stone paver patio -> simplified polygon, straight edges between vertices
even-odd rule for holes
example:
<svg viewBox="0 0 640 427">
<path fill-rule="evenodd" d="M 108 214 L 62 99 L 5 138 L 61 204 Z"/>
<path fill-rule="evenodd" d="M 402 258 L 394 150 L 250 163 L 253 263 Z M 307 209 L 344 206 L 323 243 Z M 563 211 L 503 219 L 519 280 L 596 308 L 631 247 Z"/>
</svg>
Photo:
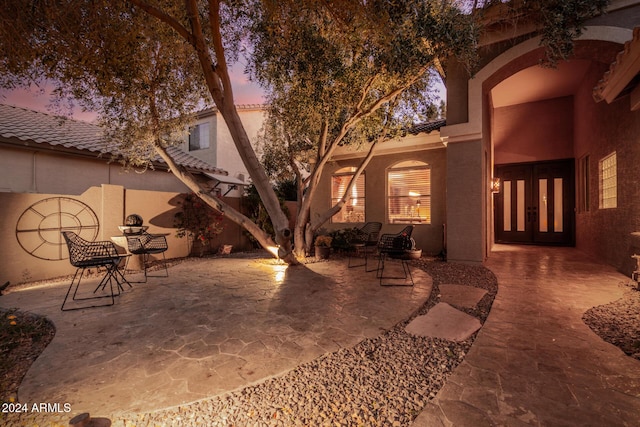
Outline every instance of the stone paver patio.
<svg viewBox="0 0 640 427">
<path fill-rule="evenodd" d="M 59 308 L 68 286 L 68 281 L 14 291 L 0 298 L 0 306 L 34 312 L 52 319 L 57 329 L 56 336 L 28 372 L 19 391 L 20 402 L 58 402 L 71 404 L 72 413 L 89 412 L 94 416 L 122 413 L 151 411 L 204 398 L 242 387 L 282 373 L 321 355 L 375 336 L 408 317 L 425 302 L 431 292 L 431 278 L 423 271 L 413 267 L 414 287 L 380 287 L 374 272 L 365 273 L 363 268 L 347 268 L 346 258 L 290 267 L 266 259 L 253 257 L 221 258 L 188 260 L 169 269 L 169 278 L 153 278 L 146 284 L 137 284 L 118 298 L 114 306 L 61 313 Z"/>
</svg>

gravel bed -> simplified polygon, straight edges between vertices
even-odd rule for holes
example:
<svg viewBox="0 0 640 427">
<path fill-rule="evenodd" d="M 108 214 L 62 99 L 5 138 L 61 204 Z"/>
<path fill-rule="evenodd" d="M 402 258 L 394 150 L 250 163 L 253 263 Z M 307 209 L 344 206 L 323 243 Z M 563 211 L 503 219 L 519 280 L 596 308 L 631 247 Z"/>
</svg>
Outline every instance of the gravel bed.
<svg viewBox="0 0 640 427">
<path fill-rule="evenodd" d="M 484 267 L 452 264 L 433 261 L 418 261 L 415 265 L 425 269 L 433 278 L 434 285 L 429 300 L 410 318 L 375 338 L 365 340 L 354 347 L 339 350 L 302 365 L 283 375 L 240 390 L 178 407 L 113 420 L 115 425 L 134 425 L 138 427 L 163 425 L 180 426 L 361 426 L 406 426 L 415 418 L 440 389 L 453 369 L 463 360 L 475 338 L 475 334 L 464 342 L 453 342 L 440 339 L 413 336 L 405 332 L 404 327 L 415 316 L 426 313 L 439 299 L 439 284 L 446 283 L 476 286 L 489 291 L 475 309 L 467 311 L 485 321 L 497 290 L 496 277 Z"/>
<path fill-rule="evenodd" d="M 636 282 L 632 282 L 622 285 L 625 291 L 624 296 L 618 300 L 608 304 L 591 308 L 583 316 L 583 321 L 598 335 L 605 341 L 610 343 L 618 347 L 626 354 L 636 359 L 640 360 L 640 291 Z"/>
<path fill-rule="evenodd" d="M 181 406 L 148 413 L 115 415 L 110 418 L 111 425 L 144 427 L 163 426 L 406 426 L 420 413 L 429 400 L 433 399 L 453 370 L 464 359 L 477 334 L 463 342 L 453 342 L 441 339 L 412 336 L 405 332 L 405 327 L 414 317 L 425 313 L 439 301 L 439 284 L 456 284 L 480 287 L 489 291 L 475 308 L 464 310 L 484 323 L 497 292 L 496 277 L 486 268 L 423 259 L 414 262 L 414 268 L 423 268 L 433 279 L 432 293 L 426 303 L 409 318 L 375 338 L 365 340 L 352 348 L 344 348 L 302 365 L 284 374 L 238 390 Z M 11 425 L 68 425 L 69 419 L 64 413 L 46 416 L 33 414 L 12 415 L 3 421 Z"/>
</svg>

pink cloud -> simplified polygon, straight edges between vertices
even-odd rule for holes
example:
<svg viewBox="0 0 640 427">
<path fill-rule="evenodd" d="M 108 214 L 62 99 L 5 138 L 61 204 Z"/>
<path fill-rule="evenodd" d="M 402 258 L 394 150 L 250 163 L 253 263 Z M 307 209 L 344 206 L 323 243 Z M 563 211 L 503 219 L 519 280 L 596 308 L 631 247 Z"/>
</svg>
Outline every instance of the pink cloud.
<svg viewBox="0 0 640 427">
<path fill-rule="evenodd" d="M 22 88 L 11 90 L 0 89 L 0 102 L 6 104 L 47 113 L 52 114 L 56 113 L 50 102 L 51 100 L 50 95 L 53 88 L 49 85 L 45 84 L 44 88 L 33 85 L 29 88 Z M 265 102 L 263 90 L 256 84 L 250 81 L 242 70 L 243 66 L 239 65 L 231 70 L 231 75 L 235 101 L 236 104 L 261 104 Z M 83 111 L 78 105 L 72 109 L 71 118 L 78 120 L 92 122 L 97 118 L 96 113 Z"/>
<path fill-rule="evenodd" d="M 39 111 L 50 114 L 58 114 L 51 104 L 51 93 L 52 87 L 46 84 L 43 88 L 33 85 L 28 88 L 20 88 L 12 90 L 8 90 L 0 89 L 0 102 L 9 105 Z M 71 118 L 78 120 L 90 122 L 94 121 L 97 117 L 96 113 L 83 111 L 78 105 L 71 110 Z"/>
</svg>

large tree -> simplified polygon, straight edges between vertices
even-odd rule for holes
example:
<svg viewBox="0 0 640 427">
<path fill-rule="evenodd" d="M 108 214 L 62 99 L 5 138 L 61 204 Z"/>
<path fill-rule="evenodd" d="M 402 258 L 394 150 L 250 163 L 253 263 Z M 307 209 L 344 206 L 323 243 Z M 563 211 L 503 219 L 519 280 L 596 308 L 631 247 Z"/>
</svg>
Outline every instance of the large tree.
<svg viewBox="0 0 640 427">
<path fill-rule="evenodd" d="M 96 111 L 112 137 L 134 162 L 146 163 L 154 154 L 164 158 L 173 173 L 210 205 L 249 231 L 265 247 L 278 247 L 278 254 L 289 263 L 295 263 L 288 220 L 236 112 L 228 64 L 237 59 L 249 39 L 255 43 L 254 75 L 271 89 L 274 110 L 283 117 L 292 106 L 309 99 L 308 108 L 299 108 L 301 120 L 289 118 L 280 122 L 293 148 L 304 141 L 316 155 L 316 166 L 309 181 L 309 199 L 303 201 L 296 238 L 304 242 L 303 227 L 308 231 L 309 204 L 322 169 L 338 145 L 365 137 L 372 141 L 383 139 L 397 123 L 396 106 L 406 109 L 412 94 L 419 94 L 428 86 L 428 73 L 441 57 L 456 53 L 465 63 L 472 56 L 476 40 L 470 15 L 458 11 L 456 1 L 308 0 L 173 0 L 1 0 L 0 24 L 0 87 L 8 89 L 48 80 L 56 82 L 59 99 L 75 99 L 87 108 Z M 194 113 L 212 100 L 226 122 L 239 153 L 274 225 L 274 239 L 243 215 L 207 193 L 187 171 L 179 167 L 167 153 L 166 146 L 181 142 L 183 133 Z M 579 28 L 587 10 L 585 0 L 546 0 L 539 2 L 519 2 L 546 20 L 550 15 L 557 31 L 549 33 L 551 38 L 567 39 L 573 28 Z M 340 205 L 321 216 L 327 219 Z"/>
<path fill-rule="evenodd" d="M 272 187 L 252 147 L 235 107 L 228 63 L 236 59 L 246 35 L 247 13 L 260 5 L 249 1 L 174 1 L 166 0 L 150 1 L 68 0 L 46 1 L 4 0 L 2 4 L 0 35 L 0 85 L 6 89 L 51 80 L 57 85 L 56 94 L 62 99 L 73 98 L 89 109 L 97 111 L 111 138 L 127 152 L 129 161 L 146 163 L 154 155 L 159 155 L 169 166 L 171 171 L 207 203 L 249 231 L 265 248 L 279 247 L 279 255 L 289 263 L 297 262 L 291 251 L 291 236 L 286 215 L 282 211 Z M 212 100 L 227 124 L 237 149 L 268 212 L 275 229 L 275 241 L 246 217 L 217 198 L 205 192 L 190 174 L 176 164 L 166 150 L 167 145 L 181 143 L 183 132 L 194 113 Z"/>
<path fill-rule="evenodd" d="M 441 62 L 453 55 L 473 73 L 478 39 L 484 27 L 500 21 L 516 22 L 523 19 L 553 24 L 541 26 L 542 42 L 547 49 L 549 63 L 571 54 L 572 39 L 580 34 L 585 18 L 602 11 L 607 0 L 589 1 L 582 0 L 525 2 L 430 0 L 323 2 L 287 0 L 265 0 L 263 12 L 253 19 L 252 75 L 267 88 L 270 107 L 264 140 L 264 163 L 275 176 L 291 178 L 286 174 L 294 175 L 298 184 L 298 212 L 294 234 L 296 254 L 300 257 L 310 250 L 313 237 L 320 227 L 349 202 L 352 187 L 368 164 L 380 142 L 398 135 L 416 120 L 428 118 L 431 104 L 430 84 L 436 72 L 444 78 Z M 369 149 L 338 201 L 326 211 L 311 213 L 310 209 L 325 167 L 339 146 L 366 144 Z M 485 8 L 495 4 L 494 15 L 484 13 Z"/>
<path fill-rule="evenodd" d="M 430 87 L 439 59 L 455 55 L 468 63 L 472 62 L 475 52 L 476 28 L 472 17 L 440 2 L 419 0 L 343 2 L 340 8 L 333 2 L 264 1 L 263 13 L 254 21 L 252 74 L 267 87 L 270 107 L 265 136 L 265 164 L 279 166 L 276 170 L 281 177 L 283 169 L 295 174 L 298 184 L 298 212 L 294 235 L 296 255 L 302 256 L 309 251 L 314 235 L 320 227 L 348 203 L 352 187 L 372 157 L 378 144 L 397 135 L 418 117 L 425 116 L 432 92 Z M 310 209 L 325 167 L 337 148 L 348 144 L 368 144 L 369 150 L 338 202 L 324 212 L 315 212 L 312 217 Z M 313 163 L 309 176 L 304 176 L 302 169 Z M 282 42 L 273 43 L 274 38 Z"/>
</svg>

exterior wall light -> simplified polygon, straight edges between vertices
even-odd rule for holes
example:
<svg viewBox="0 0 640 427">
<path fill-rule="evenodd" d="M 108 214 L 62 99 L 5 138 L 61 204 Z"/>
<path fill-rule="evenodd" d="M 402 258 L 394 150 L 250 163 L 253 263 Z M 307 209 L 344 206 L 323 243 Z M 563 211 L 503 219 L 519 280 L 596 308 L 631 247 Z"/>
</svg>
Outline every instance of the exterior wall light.
<svg viewBox="0 0 640 427">
<path fill-rule="evenodd" d="M 494 177 L 495 178 L 491 178 L 490 187 L 492 193 L 499 193 L 500 191 L 501 181 L 500 183 L 500 178 Z"/>
</svg>

